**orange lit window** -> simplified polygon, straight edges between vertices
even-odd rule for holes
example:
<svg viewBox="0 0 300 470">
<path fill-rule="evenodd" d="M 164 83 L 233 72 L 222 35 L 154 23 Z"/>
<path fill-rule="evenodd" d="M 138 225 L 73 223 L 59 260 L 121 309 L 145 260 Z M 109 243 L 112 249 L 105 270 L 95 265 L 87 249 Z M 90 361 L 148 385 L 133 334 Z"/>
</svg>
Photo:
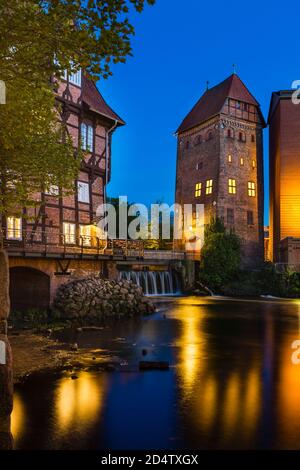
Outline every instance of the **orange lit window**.
<svg viewBox="0 0 300 470">
<path fill-rule="evenodd" d="M 228 156 L 228 162 L 231 163 L 232 163 L 232 156 L 230 153 Z"/>
<path fill-rule="evenodd" d="M 243 167 L 244 163 L 244 159 L 242 156 L 240 159 L 240 163 Z"/>
<path fill-rule="evenodd" d="M 213 180 L 211 179 L 212 180 L 207 180 L 206 183 L 206 195 L 212 194 L 213 184 Z"/>
<path fill-rule="evenodd" d="M 255 169 L 256 167 L 256 163 L 254 159 L 252 162 L 252 168 Z"/>
<path fill-rule="evenodd" d="M 196 183 L 195 188 L 195 197 L 199 197 L 201 196 L 202 188 L 202 183 Z"/>
<path fill-rule="evenodd" d="M 229 194 L 236 194 L 236 180 L 234 179 L 229 179 L 228 182 L 228 188 Z"/>
<path fill-rule="evenodd" d="M 255 183 L 253 182 L 248 182 L 248 196 L 251 197 L 255 197 L 256 195 L 256 190 Z"/>
</svg>

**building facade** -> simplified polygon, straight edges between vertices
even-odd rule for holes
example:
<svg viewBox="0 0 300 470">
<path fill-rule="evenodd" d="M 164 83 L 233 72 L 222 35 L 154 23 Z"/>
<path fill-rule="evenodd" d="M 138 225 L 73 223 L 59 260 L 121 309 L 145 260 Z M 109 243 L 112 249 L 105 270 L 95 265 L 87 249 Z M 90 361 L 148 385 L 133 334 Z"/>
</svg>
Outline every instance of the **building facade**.
<svg viewBox="0 0 300 470">
<path fill-rule="evenodd" d="M 101 272 L 104 268 L 103 264 L 104 242 L 97 235 L 97 229 L 95 224 L 97 207 L 105 201 L 106 193 L 106 186 L 110 179 L 111 169 L 111 145 L 112 135 L 116 128 L 125 123 L 107 104 L 93 82 L 80 71 L 62 79 L 58 84 L 57 99 L 61 106 L 61 119 L 66 124 L 67 130 L 73 141 L 75 149 L 81 146 L 86 153 L 77 179 L 74 183 L 74 194 L 64 196 L 60 188 L 52 186 L 43 193 L 36 195 L 36 199 L 39 204 L 34 208 L 27 209 L 24 213 L 24 218 L 9 217 L 4 221 L 3 234 L 4 244 L 9 252 L 12 308 L 19 309 L 38 306 L 47 308 L 52 300 L 59 285 L 69 280 L 72 275 L 81 273 L 88 274 Z"/>
<path fill-rule="evenodd" d="M 180 125 L 177 131 L 178 144 L 177 155 L 176 202 L 182 204 L 204 204 L 204 219 L 206 224 L 214 217 L 222 218 L 227 229 L 233 229 L 242 240 L 243 264 L 248 267 L 259 265 L 263 260 L 264 250 L 263 209 L 264 202 L 263 159 L 263 130 L 265 123 L 258 103 L 237 75 L 233 74 L 218 85 L 206 91 Z"/>
<path fill-rule="evenodd" d="M 272 94 L 268 121 L 270 134 L 269 145 L 270 171 L 270 249 L 272 262 L 286 262 L 287 244 L 292 246 L 291 237 L 300 239 L 300 166 L 299 162 L 300 146 L 300 105 L 293 104 L 292 99 L 293 90 L 279 91 Z M 281 242 L 286 239 L 285 244 Z"/>
</svg>

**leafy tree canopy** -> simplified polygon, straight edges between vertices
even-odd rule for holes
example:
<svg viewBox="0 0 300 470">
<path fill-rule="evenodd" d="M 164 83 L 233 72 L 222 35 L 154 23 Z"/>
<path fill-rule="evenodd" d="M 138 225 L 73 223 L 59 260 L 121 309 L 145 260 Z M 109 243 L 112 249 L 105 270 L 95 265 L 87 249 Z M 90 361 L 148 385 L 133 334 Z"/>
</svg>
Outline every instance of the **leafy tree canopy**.
<svg viewBox="0 0 300 470">
<path fill-rule="evenodd" d="M 87 70 L 94 78 L 107 77 L 111 74 L 111 63 L 124 62 L 127 55 L 131 54 L 130 37 L 135 32 L 129 21 L 130 8 L 139 12 L 143 10 L 145 3 L 153 4 L 154 0 L 0 0 L 0 79 L 6 84 L 6 104 L 0 106 L 0 213 L 5 215 L 32 204 L 34 192 L 39 192 L 41 188 L 51 184 L 57 184 L 67 190 L 73 189 L 82 157 L 79 152 L 75 157 L 73 146 L 62 125 L 57 124 L 59 109 L 55 107 L 55 98 L 51 76 L 61 76 L 64 70 L 71 72 L 81 68 Z"/>
<path fill-rule="evenodd" d="M 226 232 L 223 222 L 219 219 L 215 219 L 206 227 L 204 245 L 201 252 L 200 275 L 201 280 L 205 283 L 212 289 L 218 290 L 228 282 L 231 281 L 238 272 L 241 258 L 241 248 L 239 236 L 232 232 Z"/>
</svg>

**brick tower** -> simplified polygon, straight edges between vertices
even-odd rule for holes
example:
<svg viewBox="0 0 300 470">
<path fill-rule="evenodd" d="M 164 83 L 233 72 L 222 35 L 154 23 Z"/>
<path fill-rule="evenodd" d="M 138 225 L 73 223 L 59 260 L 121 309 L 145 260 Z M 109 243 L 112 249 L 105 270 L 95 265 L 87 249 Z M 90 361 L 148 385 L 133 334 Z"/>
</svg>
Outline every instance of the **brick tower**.
<svg viewBox="0 0 300 470">
<path fill-rule="evenodd" d="M 204 204 L 205 223 L 209 223 L 212 216 L 221 218 L 228 229 L 233 229 L 240 237 L 242 242 L 243 264 L 248 267 L 255 267 L 263 261 L 263 205 L 264 201 L 263 186 L 263 146 L 262 133 L 265 123 L 259 104 L 236 74 L 232 75 L 216 86 L 206 91 L 180 125 L 177 131 L 178 144 L 177 153 L 176 202 L 182 204 Z"/>
</svg>

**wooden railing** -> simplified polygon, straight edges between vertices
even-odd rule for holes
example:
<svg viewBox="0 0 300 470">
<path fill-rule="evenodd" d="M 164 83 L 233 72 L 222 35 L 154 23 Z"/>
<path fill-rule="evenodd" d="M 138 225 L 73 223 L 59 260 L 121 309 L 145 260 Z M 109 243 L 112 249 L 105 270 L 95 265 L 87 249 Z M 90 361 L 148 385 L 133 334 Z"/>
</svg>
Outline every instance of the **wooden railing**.
<svg viewBox="0 0 300 470">
<path fill-rule="evenodd" d="M 50 231 L 44 232 L 40 230 L 33 231 L 15 230 L 10 230 L 9 233 L 0 231 L 0 244 L 6 248 L 9 253 L 17 253 L 21 252 L 26 253 L 36 254 L 40 253 L 44 256 L 54 254 L 66 255 L 77 254 L 85 255 L 89 254 L 100 255 L 106 255 L 116 257 L 144 257 L 144 246 L 142 240 L 110 240 L 102 239 L 96 236 L 76 236 L 72 234 L 64 234 L 54 231 Z"/>
</svg>

